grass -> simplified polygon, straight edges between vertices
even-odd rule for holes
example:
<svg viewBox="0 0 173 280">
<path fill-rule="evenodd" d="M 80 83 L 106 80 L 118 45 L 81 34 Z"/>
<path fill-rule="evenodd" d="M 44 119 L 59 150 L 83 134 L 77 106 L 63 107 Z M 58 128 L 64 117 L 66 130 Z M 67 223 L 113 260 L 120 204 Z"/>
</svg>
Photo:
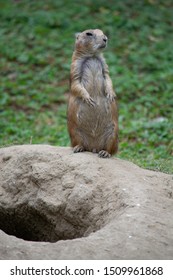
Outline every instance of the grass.
<svg viewBox="0 0 173 280">
<path fill-rule="evenodd" d="M 81 5 L 81 1 L 60 0 L 34 1 L 29 0 L 17 1 L 0 1 L 0 72 L 0 147 L 17 144 L 26 144 L 32 142 L 33 144 L 44 143 L 54 145 L 69 146 L 70 142 L 66 126 L 66 103 L 69 90 L 69 75 L 71 59 L 74 43 L 74 33 L 90 28 L 101 28 L 109 38 L 109 46 L 105 52 L 105 56 L 110 69 L 110 73 L 119 101 L 120 148 L 118 157 L 132 161 L 142 167 L 169 173 L 173 173 L 173 54 L 172 44 L 173 40 L 173 2 L 169 0 L 145 0 L 137 1 L 133 0 L 99 1 L 84 0 Z"/>
</svg>

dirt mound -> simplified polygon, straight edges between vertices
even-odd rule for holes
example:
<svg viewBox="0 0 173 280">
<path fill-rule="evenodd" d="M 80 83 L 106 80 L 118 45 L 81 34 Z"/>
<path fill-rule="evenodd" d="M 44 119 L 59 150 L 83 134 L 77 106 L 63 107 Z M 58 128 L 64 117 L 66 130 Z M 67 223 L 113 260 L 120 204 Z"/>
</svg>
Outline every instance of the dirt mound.
<svg viewBox="0 0 173 280">
<path fill-rule="evenodd" d="M 142 169 L 129 162 L 114 158 L 108 159 L 99 159 L 96 154 L 88 153 L 73 154 L 71 148 L 57 147 L 42 145 L 25 145 L 0 149 L 0 243 L 1 259 L 122 259 L 173 259 L 173 177 L 162 173 L 158 173 Z"/>
</svg>

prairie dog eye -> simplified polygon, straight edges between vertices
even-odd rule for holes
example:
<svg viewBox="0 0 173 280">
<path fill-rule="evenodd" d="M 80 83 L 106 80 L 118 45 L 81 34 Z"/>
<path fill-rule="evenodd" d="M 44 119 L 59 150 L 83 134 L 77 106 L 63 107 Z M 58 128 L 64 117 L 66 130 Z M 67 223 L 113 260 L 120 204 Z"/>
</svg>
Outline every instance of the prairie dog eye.
<svg viewBox="0 0 173 280">
<path fill-rule="evenodd" d="M 89 32 L 87 32 L 86 35 L 89 36 L 93 36 L 93 34 Z"/>
</svg>

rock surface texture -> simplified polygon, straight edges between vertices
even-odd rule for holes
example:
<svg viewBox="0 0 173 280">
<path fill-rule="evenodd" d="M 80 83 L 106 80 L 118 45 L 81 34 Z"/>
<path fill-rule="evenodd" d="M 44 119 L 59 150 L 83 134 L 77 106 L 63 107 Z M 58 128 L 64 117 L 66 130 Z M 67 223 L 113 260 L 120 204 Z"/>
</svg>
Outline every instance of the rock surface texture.
<svg viewBox="0 0 173 280">
<path fill-rule="evenodd" d="M 173 176 L 142 169 L 132 163 L 115 158 L 107 159 L 100 159 L 96 154 L 88 153 L 74 154 L 70 148 L 56 147 L 45 145 L 25 145 L 0 149 L 0 259 L 173 259 Z"/>
</svg>

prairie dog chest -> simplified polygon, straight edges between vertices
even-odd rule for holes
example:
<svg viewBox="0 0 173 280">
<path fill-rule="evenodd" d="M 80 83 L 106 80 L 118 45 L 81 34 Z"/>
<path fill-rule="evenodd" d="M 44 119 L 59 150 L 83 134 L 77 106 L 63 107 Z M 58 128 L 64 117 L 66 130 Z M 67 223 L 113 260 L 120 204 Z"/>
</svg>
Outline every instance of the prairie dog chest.
<svg viewBox="0 0 173 280">
<path fill-rule="evenodd" d="M 98 76 L 98 75 L 102 77 L 103 79 L 103 65 L 100 59 L 96 57 L 90 57 L 92 58 L 88 58 L 83 61 L 82 66 L 82 77 L 86 76 L 84 75 L 89 75 L 93 77 L 93 78 Z"/>
<path fill-rule="evenodd" d="M 96 57 L 90 57 L 92 58 L 87 58 L 87 59 L 83 61 L 82 66 L 81 77 L 81 81 L 83 85 L 88 91 L 92 96 L 95 95 L 103 93 L 104 89 L 104 72 L 103 65 L 100 59 Z"/>
</svg>

